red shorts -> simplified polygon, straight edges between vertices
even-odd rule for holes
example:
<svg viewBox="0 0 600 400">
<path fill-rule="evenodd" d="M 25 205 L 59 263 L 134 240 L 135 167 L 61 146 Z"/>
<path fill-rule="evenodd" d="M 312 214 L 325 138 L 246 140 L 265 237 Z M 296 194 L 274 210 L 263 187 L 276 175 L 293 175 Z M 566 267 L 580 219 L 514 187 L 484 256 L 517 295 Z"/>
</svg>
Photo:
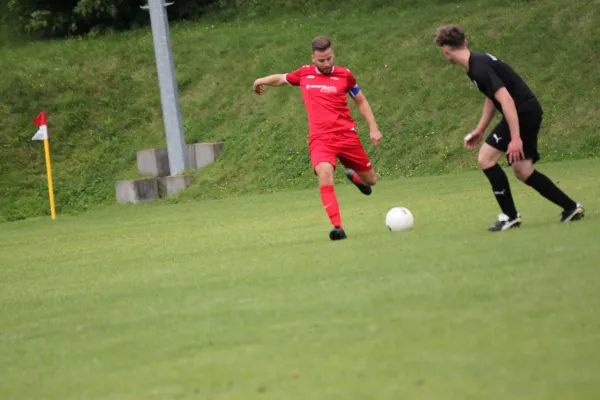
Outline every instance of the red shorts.
<svg viewBox="0 0 600 400">
<path fill-rule="evenodd" d="M 335 167 L 337 158 L 347 168 L 360 172 L 370 171 L 373 167 L 366 153 L 356 132 L 353 131 L 320 135 L 309 140 L 309 152 L 313 171 L 319 163 L 326 162 L 331 164 Z"/>
</svg>

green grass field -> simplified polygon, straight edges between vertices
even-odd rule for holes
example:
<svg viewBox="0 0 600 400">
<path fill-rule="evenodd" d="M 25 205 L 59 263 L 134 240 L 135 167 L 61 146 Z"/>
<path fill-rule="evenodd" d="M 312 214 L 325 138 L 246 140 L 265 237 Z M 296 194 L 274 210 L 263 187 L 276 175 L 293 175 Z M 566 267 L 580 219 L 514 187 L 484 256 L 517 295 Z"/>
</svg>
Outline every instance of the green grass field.
<svg viewBox="0 0 600 400">
<path fill-rule="evenodd" d="M 166 205 L 122 206 L 76 215 L 32 219 L 0 226 L 0 399 L 15 399 L 481 399 L 596 399 L 600 397 L 600 250 L 598 246 L 600 198 L 599 159 L 540 165 L 540 170 L 559 182 L 560 186 L 588 208 L 584 221 L 559 225 L 559 209 L 513 179 L 516 201 L 525 222 L 521 229 L 495 234 L 485 231 L 498 212 L 484 175 L 477 172 L 382 182 L 371 197 L 363 197 L 351 184 L 336 187 L 349 240 L 332 243 L 328 238 L 329 224 L 315 189 Z M 384 226 L 385 211 L 398 204 L 410 208 L 416 218 L 411 232 L 389 233 Z"/>
</svg>

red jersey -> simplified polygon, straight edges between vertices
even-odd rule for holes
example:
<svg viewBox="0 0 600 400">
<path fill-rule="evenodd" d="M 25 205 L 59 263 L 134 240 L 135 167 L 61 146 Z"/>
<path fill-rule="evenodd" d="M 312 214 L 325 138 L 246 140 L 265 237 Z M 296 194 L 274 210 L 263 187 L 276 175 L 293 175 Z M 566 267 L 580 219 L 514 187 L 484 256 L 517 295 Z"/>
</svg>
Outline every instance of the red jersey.
<svg viewBox="0 0 600 400">
<path fill-rule="evenodd" d="M 356 96 L 360 90 L 352 73 L 346 68 L 334 66 L 330 74 L 322 74 L 315 65 L 306 65 L 293 72 L 285 74 L 284 78 L 288 84 L 301 87 L 303 97 L 309 121 L 309 130 L 311 138 L 320 135 L 343 131 L 347 132 L 355 128 L 355 121 L 351 116 L 347 101 L 347 95 Z"/>
</svg>

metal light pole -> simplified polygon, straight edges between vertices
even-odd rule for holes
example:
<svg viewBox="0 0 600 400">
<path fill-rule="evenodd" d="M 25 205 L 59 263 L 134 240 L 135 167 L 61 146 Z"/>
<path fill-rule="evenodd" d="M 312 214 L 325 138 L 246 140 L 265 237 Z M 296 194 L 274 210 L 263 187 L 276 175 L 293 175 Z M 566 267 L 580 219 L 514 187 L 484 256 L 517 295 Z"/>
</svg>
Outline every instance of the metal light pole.
<svg viewBox="0 0 600 400">
<path fill-rule="evenodd" d="M 183 125 L 179 102 L 172 47 L 170 36 L 166 7 L 174 3 L 165 4 L 164 0 L 148 0 L 148 5 L 140 8 L 149 10 L 151 22 L 153 40 L 158 73 L 158 77 L 165 130 L 171 177 L 180 174 L 187 168 L 186 146 L 183 131 Z"/>
</svg>

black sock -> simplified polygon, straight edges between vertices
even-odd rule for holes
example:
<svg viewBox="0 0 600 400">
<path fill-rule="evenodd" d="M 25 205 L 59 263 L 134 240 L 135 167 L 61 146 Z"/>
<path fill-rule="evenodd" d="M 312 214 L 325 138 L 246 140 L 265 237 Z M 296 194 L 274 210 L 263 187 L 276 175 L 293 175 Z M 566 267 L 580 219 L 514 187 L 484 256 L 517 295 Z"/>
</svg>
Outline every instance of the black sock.
<svg viewBox="0 0 600 400">
<path fill-rule="evenodd" d="M 546 176 L 536 170 L 532 174 L 525 182 L 525 183 L 533 188 L 545 198 L 566 210 L 576 207 L 576 203 L 561 190 Z"/>
<path fill-rule="evenodd" d="M 508 179 L 505 173 L 499 165 L 495 164 L 494 166 L 484 170 L 483 171 L 490 182 L 497 201 L 503 213 L 507 215 L 512 220 L 516 218 L 518 213 L 517 213 L 510 188 Z"/>
</svg>

